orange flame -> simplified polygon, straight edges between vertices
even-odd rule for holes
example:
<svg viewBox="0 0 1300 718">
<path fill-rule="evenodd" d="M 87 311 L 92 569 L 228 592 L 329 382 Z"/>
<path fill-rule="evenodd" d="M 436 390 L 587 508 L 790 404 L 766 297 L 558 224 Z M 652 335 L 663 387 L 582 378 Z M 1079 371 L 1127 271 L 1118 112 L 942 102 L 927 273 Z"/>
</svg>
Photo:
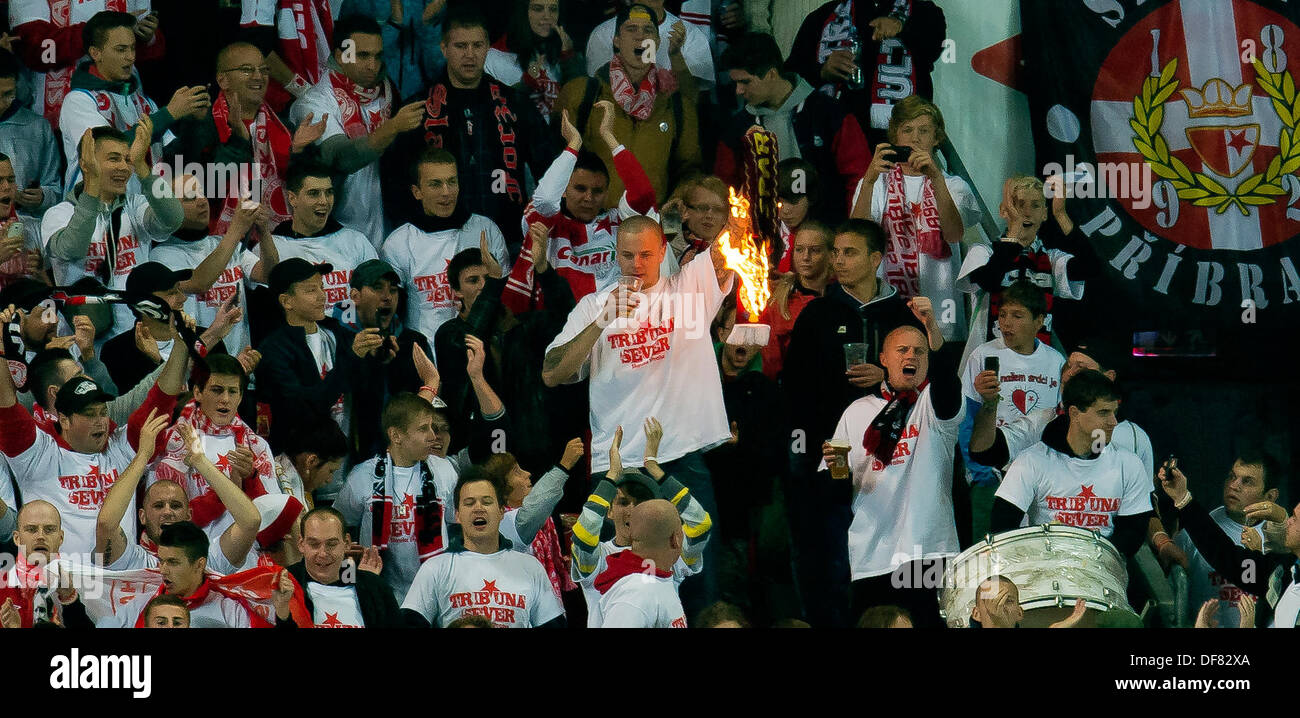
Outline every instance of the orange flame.
<svg viewBox="0 0 1300 718">
<path fill-rule="evenodd" d="M 750 322 L 757 322 L 759 316 L 766 306 L 771 293 L 769 285 L 769 262 L 766 241 L 753 235 L 749 212 L 750 202 L 732 187 L 728 189 L 731 214 L 727 229 L 718 237 L 717 243 L 727 266 L 738 274 L 741 282 L 740 301 L 748 312 Z"/>
</svg>

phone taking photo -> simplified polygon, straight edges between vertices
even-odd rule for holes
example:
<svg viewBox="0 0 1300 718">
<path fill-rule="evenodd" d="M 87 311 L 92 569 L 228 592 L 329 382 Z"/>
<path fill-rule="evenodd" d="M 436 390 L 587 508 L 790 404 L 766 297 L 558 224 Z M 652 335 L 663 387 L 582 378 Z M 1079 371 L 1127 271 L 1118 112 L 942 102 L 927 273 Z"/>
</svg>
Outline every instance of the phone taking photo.
<svg viewBox="0 0 1300 718">
<path fill-rule="evenodd" d="M 999 373 L 1000 367 L 1000 359 L 996 356 L 989 356 L 985 358 L 984 365 L 984 371 L 993 371 L 995 375 Z"/>
<path fill-rule="evenodd" d="M 891 145 L 888 151 L 893 153 L 891 160 L 896 163 L 907 163 L 914 149 L 909 146 L 903 146 Z"/>
</svg>

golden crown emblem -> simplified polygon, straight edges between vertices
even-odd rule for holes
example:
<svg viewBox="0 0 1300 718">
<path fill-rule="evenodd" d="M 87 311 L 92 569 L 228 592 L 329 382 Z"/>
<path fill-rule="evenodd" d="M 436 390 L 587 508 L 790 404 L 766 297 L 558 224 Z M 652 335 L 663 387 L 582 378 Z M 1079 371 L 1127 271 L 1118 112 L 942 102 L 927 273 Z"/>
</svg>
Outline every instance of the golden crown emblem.
<svg viewBox="0 0 1300 718">
<path fill-rule="evenodd" d="M 1251 85 L 1247 82 L 1235 88 L 1221 78 L 1214 78 L 1207 81 L 1200 90 L 1193 88 L 1180 90 L 1187 104 L 1189 118 L 1214 117 L 1239 117 L 1253 114 L 1251 103 Z"/>
</svg>

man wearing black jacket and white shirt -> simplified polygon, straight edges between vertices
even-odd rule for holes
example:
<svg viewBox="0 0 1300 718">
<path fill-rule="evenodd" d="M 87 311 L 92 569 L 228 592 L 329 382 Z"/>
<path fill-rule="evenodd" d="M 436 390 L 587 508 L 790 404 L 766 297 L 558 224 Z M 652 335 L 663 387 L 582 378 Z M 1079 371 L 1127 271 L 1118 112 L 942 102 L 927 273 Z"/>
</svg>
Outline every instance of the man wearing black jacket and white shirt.
<svg viewBox="0 0 1300 718">
<path fill-rule="evenodd" d="M 299 545 L 303 560 L 288 566 L 286 570 L 304 591 L 303 601 L 317 628 L 403 628 L 398 605 L 388 585 L 376 572 L 382 568 L 382 561 L 373 547 L 365 551 L 360 562 L 345 563 L 345 552 L 351 544 L 351 536 L 345 532 L 341 513 L 329 507 L 318 507 L 302 515 Z M 283 612 L 278 604 L 276 628 L 296 628 L 297 624 L 290 618 L 286 600 Z"/>
<path fill-rule="evenodd" d="M 845 408 L 886 377 L 882 369 L 873 363 L 857 364 L 845 370 L 845 343 L 866 343 L 866 357 L 879 357 L 884 337 L 901 325 L 922 326 L 893 287 L 876 276 L 887 243 L 882 227 L 868 220 L 848 220 L 836 230 L 832 252 L 832 267 L 838 281 L 827 286 L 825 294 L 808 303 L 795 321 L 780 378 L 792 413 L 793 442 L 790 457 L 790 478 L 785 491 L 794 542 L 792 559 L 807 619 L 815 625 L 837 625 L 848 621 L 847 617 L 835 618 L 841 604 L 847 605 L 848 600 L 829 599 L 826 585 L 843 583 L 830 577 L 846 572 L 847 557 L 843 539 L 852 517 L 847 501 L 839 502 L 828 477 L 817 473 L 819 457 L 815 448 L 830 437 Z M 802 562 L 800 556 L 817 557 Z"/>
<path fill-rule="evenodd" d="M 501 494 L 501 487 L 481 469 L 473 466 L 461 476 L 455 488 L 456 519 L 462 528 L 462 538 L 453 541 L 446 551 L 426 561 L 420 568 L 402 606 L 402 614 L 410 627 L 446 626 L 456 619 L 470 615 L 481 615 L 491 619 L 497 627 L 526 627 L 564 628 L 565 624 L 563 610 L 541 563 L 529 554 L 513 550 L 511 542 L 498 532 L 505 508 Z"/>
<path fill-rule="evenodd" d="M 898 605 L 908 610 L 916 627 L 941 627 L 936 592 L 941 583 L 943 559 L 958 554 L 959 546 L 951 496 L 956 440 L 964 409 L 955 365 L 936 365 L 931 372 L 930 359 L 943 344 L 942 331 L 927 298 L 915 296 L 908 305 L 927 328 L 928 335 L 911 326 L 898 327 L 886 336 L 879 356 L 887 377 L 846 409 L 831 438 L 849 443 L 850 490 L 853 515 L 847 538 L 854 617 L 873 605 Z M 828 442 L 822 445 L 823 458 L 834 457 Z"/>
<path fill-rule="evenodd" d="M 376 351 L 383 342 L 378 329 L 367 329 L 360 333 L 354 333 L 325 317 L 325 291 L 321 276 L 333 271 L 330 264 L 313 264 L 296 257 L 280 262 L 271 272 L 271 290 L 284 311 L 285 325 L 267 337 L 260 345 L 262 359 L 257 370 L 260 392 L 271 407 L 271 443 L 277 446 L 303 406 L 332 417 L 346 436 L 352 437 L 345 396 L 366 391 L 373 383 L 361 358 Z M 336 495 L 342 475 L 340 470 L 332 483 L 320 490 L 322 498 Z"/>
<path fill-rule="evenodd" d="M 1288 516 L 1282 507 L 1270 502 L 1255 504 L 1247 514 L 1250 519 L 1262 519 L 1283 524 L 1284 532 L 1282 539 L 1285 553 L 1255 551 L 1234 544 L 1201 504 L 1194 499 L 1187 488 L 1187 479 L 1177 467 L 1168 470 L 1161 466 L 1158 476 L 1162 490 L 1174 502 L 1183 530 L 1187 531 L 1203 556 L 1221 575 L 1246 592 L 1265 599 L 1273 610 L 1273 619 L 1269 627 L 1294 628 L 1300 620 L 1300 583 L 1297 579 L 1298 566 L 1297 559 L 1300 555 L 1300 504 Z"/>
<path fill-rule="evenodd" d="M 1095 531 L 1112 542 L 1121 553 L 1130 557 L 1141 547 L 1153 509 L 1149 494 L 1150 481 L 1137 454 L 1110 445 L 1110 437 L 1117 424 L 1118 392 L 1113 382 L 1098 371 L 1083 371 L 1063 386 L 1063 404 L 1066 413 L 1050 422 L 1043 431 L 1042 440 L 1025 450 L 1012 462 L 996 494 L 989 527 L 993 534 L 1019 528 L 1027 515 L 1030 526 L 1058 522 Z"/>
</svg>

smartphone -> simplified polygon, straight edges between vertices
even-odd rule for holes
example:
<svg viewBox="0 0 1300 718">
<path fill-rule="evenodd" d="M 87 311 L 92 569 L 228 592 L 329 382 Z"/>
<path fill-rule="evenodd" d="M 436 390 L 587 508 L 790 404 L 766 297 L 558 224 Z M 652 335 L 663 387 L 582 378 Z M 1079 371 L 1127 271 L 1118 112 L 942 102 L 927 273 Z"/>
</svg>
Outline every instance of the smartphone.
<svg viewBox="0 0 1300 718">
<path fill-rule="evenodd" d="M 890 159 L 896 163 L 905 163 L 909 160 L 913 150 L 910 146 L 901 146 L 891 145 L 888 151 L 892 151 L 893 155 Z"/>
<path fill-rule="evenodd" d="M 985 358 L 984 365 L 984 371 L 993 371 L 995 375 L 999 373 L 1000 366 L 999 363 L 999 358 L 996 356 L 989 356 Z"/>
<path fill-rule="evenodd" d="M 1178 460 L 1175 454 L 1169 454 L 1162 463 L 1162 467 L 1168 470 L 1176 469 L 1178 465 Z"/>
</svg>

